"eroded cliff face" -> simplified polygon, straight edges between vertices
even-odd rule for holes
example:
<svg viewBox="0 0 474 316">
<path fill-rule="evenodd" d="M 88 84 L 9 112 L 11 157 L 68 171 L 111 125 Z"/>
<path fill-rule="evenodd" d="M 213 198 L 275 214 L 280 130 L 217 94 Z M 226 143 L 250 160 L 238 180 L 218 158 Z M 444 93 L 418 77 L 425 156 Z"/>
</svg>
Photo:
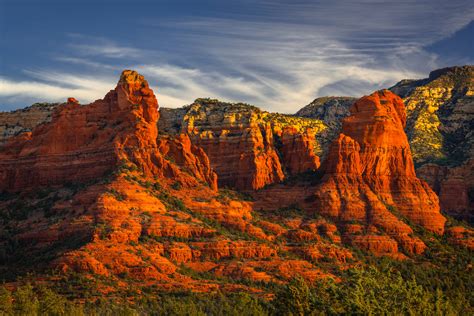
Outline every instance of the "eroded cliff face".
<svg viewBox="0 0 474 316">
<path fill-rule="evenodd" d="M 129 160 L 135 163 L 140 163 L 144 171 L 159 173 L 166 169 L 163 158 L 156 154 L 157 123 L 158 115 L 156 98 L 143 77 L 132 71 L 125 71 L 122 76 L 115 90 L 110 91 L 103 99 L 86 106 L 80 106 L 73 97 L 65 104 L 60 105 L 53 114 L 51 122 L 37 127 L 30 133 L 25 133 L 10 139 L 2 146 L 0 154 L 0 191 L 19 191 L 37 187 L 63 184 L 69 182 L 86 182 L 103 176 L 117 167 L 121 160 Z"/>
<path fill-rule="evenodd" d="M 429 78 L 418 80 L 402 80 L 389 90 L 402 97 L 405 104 L 407 115 L 407 123 L 405 128 L 418 175 L 430 184 L 431 188 L 440 196 L 441 209 L 454 216 L 472 221 L 474 209 L 474 188 L 471 181 L 474 177 L 472 162 L 474 151 L 472 130 L 474 114 L 474 66 L 461 66 L 441 69 L 431 72 Z M 322 157 L 324 157 L 332 140 L 338 137 L 341 128 L 342 118 L 349 116 L 349 108 L 355 100 L 345 97 L 326 97 L 317 99 L 297 112 L 296 115 L 318 119 L 328 126 L 328 145 L 323 147 Z M 460 199 L 454 198 L 457 191 Z"/>
<path fill-rule="evenodd" d="M 404 100 L 407 110 L 407 125 L 406 130 L 419 176 L 427 181 L 439 195 L 442 209 L 455 217 L 472 220 L 474 210 L 473 187 L 474 170 L 471 163 L 474 158 L 474 139 L 473 135 L 474 117 L 474 66 L 469 66 L 445 68 L 433 71 L 427 79 L 402 81 L 390 89 L 400 95 Z"/>
<path fill-rule="evenodd" d="M 404 129 L 406 122 L 405 106 L 400 98 L 387 89 L 362 98 L 355 102 L 350 109 L 351 115 L 343 120 L 341 133 L 328 149 L 327 157 L 319 171 L 311 176 L 297 179 L 292 182 L 267 188 L 255 194 L 254 208 L 269 210 L 296 205 L 306 214 L 320 215 L 334 223 L 342 242 L 371 252 L 377 255 L 385 255 L 402 259 L 407 254 L 417 254 L 425 252 L 427 246 L 414 232 L 410 224 L 416 224 L 436 233 L 443 234 L 446 220 L 440 213 L 438 198 L 428 184 L 417 178 L 409 145 Z M 449 229 L 450 241 L 469 247 L 472 243 L 471 232 L 469 229 L 461 231 L 461 227 L 453 227 Z"/>
<path fill-rule="evenodd" d="M 439 165 L 435 163 L 426 163 L 417 168 L 417 174 L 420 178 L 425 180 L 430 186 L 439 195 L 441 210 L 456 218 L 465 220 L 470 223 L 474 222 L 474 158 L 470 158 L 459 166 L 451 166 Z"/>
<path fill-rule="evenodd" d="M 12 138 L 0 148 L 1 200 L 0 245 L 3 250 L 0 269 L 11 271 L 17 269 L 33 270 L 55 268 L 67 273 L 72 271 L 86 274 L 107 276 L 112 279 L 172 289 L 206 291 L 239 286 L 231 282 L 203 281 L 195 275 L 206 273 L 243 280 L 280 282 L 300 274 L 311 281 L 331 274 L 314 264 L 323 257 L 332 260 L 342 269 L 354 261 L 351 252 L 343 246 L 333 225 L 324 220 L 304 220 L 276 215 L 264 221 L 254 209 L 252 202 L 229 190 L 217 190 L 217 176 L 205 151 L 192 143 L 190 133 L 167 135 L 157 131 L 158 104 L 144 77 L 132 71 L 124 71 L 116 88 L 108 93 L 105 98 L 88 105 L 80 105 L 72 98 L 58 107 L 50 123 L 38 126 L 31 132 Z M 273 171 L 272 151 L 276 162 L 280 159 L 271 145 L 276 135 L 281 135 L 281 148 L 289 148 L 283 154 L 288 155 L 293 151 L 316 160 L 309 143 L 292 128 L 267 124 L 263 130 L 253 122 L 244 133 L 250 144 L 240 144 L 255 157 L 263 149 L 254 147 L 255 143 L 265 145 L 263 159 L 263 164 Z M 305 166 L 288 158 L 284 168 L 296 170 Z M 248 167 L 256 173 L 255 179 L 265 179 L 269 175 Z M 231 152 L 233 143 L 223 143 Z M 237 123 L 236 130 L 241 131 Z"/>
<path fill-rule="evenodd" d="M 210 166 L 209 158 L 203 150 L 202 148 L 192 145 L 189 138 L 186 134 L 182 134 L 177 137 L 159 137 L 157 144 L 158 146 L 158 151 L 166 158 L 172 159 L 174 163 L 183 168 L 187 168 L 193 170 L 192 174 L 198 179 L 209 185 L 213 190 L 217 190 L 217 175 Z"/>
<path fill-rule="evenodd" d="M 132 71 L 124 71 L 118 84 L 103 100 L 81 106 L 72 98 L 58 107 L 51 121 L 11 139 L 0 148 L 1 199 L 0 204 L 0 271 L 23 269 L 36 271 L 40 268 L 55 268 L 66 273 L 73 271 L 90 275 L 102 275 L 124 286 L 130 283 L 167 289 L 205 291 L 241 289 L 251 291 L 257 290 L 241 284 L 241 280 L 282 282 L 299 275 L 311 280 L 329 276 L 334 269 L 345 269 L 358 263 L 348 246 L 355 246 L 373 253 L 403 259 L 408 255 L 421 253 L 427 248 L 410 226 L 411 221 L 437 233 L 442 233 L 445 219 L 440 215 L 436 197 L 425 183 L 416 178 L 407 138 L 403 131 L 406 119 L 404 106 L 398 97 L 387 91 L 378 92 L 357 101 L 350 110 L 351 115 L 343 122 L 342 133 L 330 146 L 324 168 L 318 168 L 322 148 L 320 140 L 326 128 L 320 121 L 268 113 L 246 105 L 227 104 L 208 100 L 198 100 L 192 105 L 178 110 L 162 110 L 160 121 L 157 100 L 143 77 Z M 447 233 L 449 241 L 472 248 L 472 231 L 453 226 Z M 283 182 L 252 191 L 252 197 L 230 190 L 218 188 L 219 177 L 225 177 L 223 182 L 249 190 L 282 180 L 288 174 L 298 175 Z"/>
<path fill-rule="evenodd" d="M 405 108 L 401 99 L 390 91 L 384 90 L 362 98 L 355 102 L 350 109 L 351 115 L 343 120 L 342 132 L 330 147 L 322 168 L 323 176 L 320 183 L 298 183 L 295 189 L 303 194 L 294 200 L 285 200 L 279 196 L 271 199 L 271 195 L 278 195 L 275 188 L 271 188 L 266 192 L 259 192 L 257 206 L 271 208 L 272 204 L 277 205 L 287 205 L 291 203 L 299 203 L 306 210 L 330 219 L 335 222 L 342 236 L 342 241 L 377 254 L 403 257 L 402 252 L 414 254 L 422 253 L 426 249 L 426 245 L 414 235 L 412 228 L 404 222 L 403 217 L 438 234 L 443 234 L 446 219 L 440 214 L 438 198 L 428 185 L 416 177 L 408 141 L 404 131 L 406 120 Z M 282 188 L 285 193 L 293 190 Z M 265 200 L 266 196 L 270 196 L 271 201 Z"/>
<path fill-rule="evenodd" d="M 261 189 L 266 185 L 282 181 L 288 175 L 300 173 L 309 170 L 316 170 L 319 166 L 319 155 L 321 151 L 321 147 L 317 137 L 327 127 L 319 121 L 269 113 L 252 106 L 244 104 L 231 104 L 209 99 L 198 99 L 192 105 L 179 109 L 162 109 L 159 124 L 161 131 L 174 135 L 182 133 L 189 136 L 193 144 L 197 145 L 203 149 L 209 157 L 211 165 L 218 175 L 220 185 L 245 190 Z"/>
</svg>

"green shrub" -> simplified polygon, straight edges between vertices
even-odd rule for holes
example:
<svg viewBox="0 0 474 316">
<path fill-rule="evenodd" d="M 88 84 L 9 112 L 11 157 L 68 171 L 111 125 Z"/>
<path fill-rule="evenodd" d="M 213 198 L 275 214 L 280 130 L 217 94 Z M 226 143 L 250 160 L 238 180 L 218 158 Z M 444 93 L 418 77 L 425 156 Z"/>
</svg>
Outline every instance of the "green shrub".
<svg viewBox="0 0 474 316">
<path fill-rule="evenodd" d="M 278 315 L 301 316 L 308 315 L 314 308 L 314 299 L 312 295 L 311 291 L 307 283 L 301 278 L 299 277 L 294 279 L 285 286 L 283 288 L 276 296 L 274 300 L 275 313 Z"/>
<path fill-rule="evenodd" d="M 1 287 L 0 288 L 0 315 L 12 315 L 13 313 L 13 298 L 10 291 L 8 290 L 3 286 Z"/>
<path fill-rule="evenodd" d="M 27 284 L 18 288 L 17 288 L 13 295 L 14 299 L 14 315 L 37 315 L 39 310 L 40 305 L 37 297 L 33 290 L 32 284 Z"/>
<path fill-rule="evenodd" d="M 123 201 L 125 200 L 125 196 L 121 193 L 120 192 L 113 188 L 112 188 L 110 189 L 109 190 L 109 194 L 113 196 L 117 201 Z"/>
<path fill-rule="evenodd" d="M 171 185 L 171 188 L 174 190 L 180 190 L 182 186 L 180 185 L 182 184 L 177 181 L 175 182 Z"/>
</svg>

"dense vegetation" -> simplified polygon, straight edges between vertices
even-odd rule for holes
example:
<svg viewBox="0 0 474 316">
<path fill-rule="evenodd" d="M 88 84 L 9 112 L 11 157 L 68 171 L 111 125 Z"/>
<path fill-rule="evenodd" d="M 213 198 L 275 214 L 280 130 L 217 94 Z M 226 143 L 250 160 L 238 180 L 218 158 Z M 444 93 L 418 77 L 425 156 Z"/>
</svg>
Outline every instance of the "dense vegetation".
<svg viewBox="0 0 474 316">
<path fill-rule="evenodd" d="M 274 293 L 273 297 L 240 293 L 164 293 L 159 288 L 138 286 L 136 281 L 120 275 L 121 280 L 128 284 L 126 288 L 120 287 L 115 279 L 96 276 L 92 278 L 79 275 L 54 275 L 49 278 L 28 276 L 16 280 L 11 270 L 0 270 L 0 280 L 11 282 L 0 288 L 0 315 L 302 315 L 337 315 L 341 314 L 394 315 L 474 315 L 474 302 L 473 257 L 471 252 L 461 247 L 451 245 L 445 236 L 439 236 L 428 231 L 397 214 L 408 223 L 430 248 L 421 256 L 403 261 L 375 257 L 356 249 L 352 249 L 359 265 L 347 271 L 340 271 L 329 262 L 325 263 L 325 270 L 335 274 L 338 280 L 329 279 L 307 284 L 303 279 L 297 278 L 284 285 L 274 283 L 256 284 L 246 280 L 217 279 L 212 273 L 198 273 L 183 266 L 179 272 L 195 279 L 220 281 L 230 284 L 238 284 L 261 289 L 267 293 Z M 178 209 L 184 212 L 190 212 L 182 202 L 157 183 L 145 182 L 140 178 L 127 174 L 127 180 L 141 185 L 171 208 Z M 29 216 L 31 212 L 41 210 L 47 220 L 54 220 L 60 214 L 55 214 L 51 208 L 52 202 L 58 198 L 50 191 L 37 191 L 37 204 L 30 205 L 23 200 L 18 200 L 25 212 L 20 219 Z M 233 238 L 245 239 L 237 232 L 219 225 L 203 217 L 202 220 L 223 234 Z M 224 189 L 219 192 L 219 200 L 223 203 L 231 199 L 250 199 L 250 197 Z M 15 266 L 18 262 L 6 262 L 6 254 L 23 248 L 13 244 L 0 250 L 0 264 L 10 263 Z M 20 259 L 35 265 L 47 259 L 26 252 Z M 4 210 L 1 222 L 17 221 L 15 212 Z M 47 255 L 52 257 L 56 251 L 75 245 L 76 241 L 70 239 L 64 241 L 68 245 L 55 245 L 55 251 Z M 301 216 L 303 210 L 288 208 L 280 210 L 284 215 Z M 66 198 L 82 188 L 71 186 L 64 190 Z M 314 173 L 300 175 L 300 180 L 318 179 Z M 123 198 L 118 191 L 111 189 L 107 193 L 119 200 Z M 470 225 L 450 219 L 448 226 Z M 115 290 L 106 294 L 99 284 Z M 173 185 L 171 190 L 180 190 L 180 185 Z M 121 166 L 128 170 L 134 166 Z"/>
<path fill-rule="evenodd" d="M 243 293 L 231 294 L 214 293 L 210 294 L 182 293 L 164 293 L 150 289 L 139 293 L 129 290 L 106 299 L 101 298 L 100 293 L 92 291 L 94 281 L 89 280 L 89 287 L 82 280 L 79 298 L 72 299 L 74 289 L 78 290 L 76 280 L 70 280 L 69 284 L 61 280 L 56 284 L 57 292 L 40 283 L 32 285 L 28 283 L 11 290 L 0 286 L 0 315 L 240 315 L 334 315 L 345 314 L 368 315 L 473 315 L 473 284 L 471 269 L 472 254 L 462 250 L 450 265 L 443 267 L 432 266 L 431 270 L 414 262 L 398 262 L 385 258 L 372 261 L 366 268 L 357 268 L 349 270 L 340 275 L 341 281 L 328 279 L 311 284 L 298 277 L 284 286 L 278 286 L 274 298 L 269 300 Z"/>
<path fill-rule="evenodd" d="M 329 269 L 338 279 L 326 279 L 310 284 L 299 277 L 284 285 L 274 283 L 262 284 L 247 283 L 242 280 L 227 280 L 227 282 L 259 288 L 268 293 L 274 293 L 273 297 L 240 293 L 217 293 L 163 292 L 157 287 L 140 287 L 131 279 L 126 288 L 118 286 L 117 280 L 98 276 L 88 277 L 81 275 L 53 275 L 49 277 L 25 276 L 12 283 L 12 277 L 0 272 L 0 280 L 11 282 L 0 286 L 0 315 L 240 315 L 338 315 L 342 314 L 385 315 L 474 315 L 474 280 L 472 252 L 461 247 L 451 245 L 446 237 L 433 234 L 410 222 L 416 233 L 430 247 L 423 255 L 402 261 L 372 256 L 353 248 L 359 266 L 341 272 L 337 268 Z M 149 189 L 157 193 L 167 203 L 177 203 L 160 187 L 156 188 Z M 190 269 L 191 277 L 210 281 L 214 275 L 198 275 Z M 470 225 L 450 219 L 449 225 Z M 231 193 L 222 190 L 222 200 Z M 115 289 L 104 296 L 104 288 Z"/>
</svg>

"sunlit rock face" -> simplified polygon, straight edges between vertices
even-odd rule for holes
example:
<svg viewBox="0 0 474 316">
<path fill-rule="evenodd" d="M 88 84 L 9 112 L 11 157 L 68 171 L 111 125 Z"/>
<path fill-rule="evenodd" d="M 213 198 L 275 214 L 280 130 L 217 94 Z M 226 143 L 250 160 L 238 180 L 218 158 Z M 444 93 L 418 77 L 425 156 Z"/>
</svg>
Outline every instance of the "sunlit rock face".
<svg viewBox="0 0 474 316">
<path fill-rule="evenodd" d="M 343 118 L 350 114 L 349 108 L 357 99 L 349 97 L 322 97 L 315 100 L 297 112 L 296 116 L 306 118 L 300 121 L 295 117 L 269 113 L 248 105 L 227 103 L 206 99 L 200 99 L 192 105 L 178 109 L 161 109 L 162 117 L 159 124 L 165 132 L 174 135 L 181 133 L 189 134 L 192 144 L 201 144 L 210 158 L 211 165 L 220 175 L 220 185 L 243 189 L 254 189 L 283 180 L 290 175 L 314 169 L 326 158 L 330 143 L 339 136 Z M 406 131 L 418 175 L 429 183 L 432 189 L 440 196 L 441 209 L 456 217 L 471 220 L 474 208 L 472 180 L 474 176 L 472 169 L 473 149 L 472 124 L 473 118 L 473 66 L 447 68 L 433 71 L 428 78 L 420 80 L 403 80 L 390 89 L 403 98 L 407 112 Z M 8 138 L 30 131 L 38 125 L 51 121 L 52 114 L 59 104 L 36 104 L 28 108 L 11 112 L 0 113 L 0 144 L 5 143 Z M 240 144 L 237 150 L 234 145 L 223 155 L 225 144 Z M 271 135 L 267 135 L 266 123 L 271 125 Z M 298 155 L 288 154 L 297 151 Z M 70 100 L 70 104 L 78 103 Z M 210 129 L 211 124 L 217 125 Z"/>
<path fill-rule="evenodd" d="M 405 128 L 410 146 L 417 173 L 420 177 L 428 182 L 433 190 L 439 195 L 442 210 L 454 216 L 472 221 L 474 210 L 474 201 L 472 192 L 474 191 L 472 162 L 474 151 L 473 123 L 474 113 L 474 66 L 468 66 L 445 68 L 433 71 L 428 78 L 419 80 L 403 80 L 389 89 L 402 98 L 406 107 L 407 121 Z M 329 145 L 339 134 L 343 118 L 349 115 L 349 108 L 356 99 L 344 97 L 325 97 L 317 99 L 297 112 L 296 115 L 315 118 L 324 122 L 328 127 L 327 145 L 323 145 L 324 150 L 321 156 L 325 157 Z"/>
<path fill-rule="evenodd" d="M 405 216 L 415 223 L 437 233 L 443 234 L 445 219 L 440 213 L 438 198 L 428 185 L 416 177 L 408 141 L 404 131 L 406 116 L 404 104 L 399 97 L 387 90 L 383 90 L 362 98 L 353 104 L 350 109 L 351 115 L 343 120 L 342 132 L 330 147 L 324 169 L 325 174 L 315 194 L 315 211 L 319 212 L 343 223 L 355 221 L 366 225 L 373 225 L 389 234 L 385 238 L 393 239 L 392 245 L 383 251 L 393 252 L 396 242 L 406 250 L 416 252 L 425 249 L 421 241 L 410 237 L 412 229 L 399 219 L 400 215 Z M 357 238 L 353 241 L 360 246 L 364 244 L 371 249 L 375 247 L 371 243 L 380 245 L 382 237 L 372 238 Z M 349 228 L 347 238 L 352 239 Z"/>
<path fill-rule="evenodd" d="M 158 102 L 143 76 L 128 70 L 123 72 L 117 86 L 102 99 L 87 105 L 81 105 L 73 98 L 58 106 L 50 120 L 35 127 L 29 132 L 10 138 L 0 149 L 0 186 L 1 194 L 0 249 L 4 249 L 0 268 L 8 271 L 18 269 L 38 271 L 38 266 L 94 276 L 101 275 L 125 285 L 135 282 L 168 290 L 215 291 L 232 289 L 237 283 L 224 281 L 233 278 L 247 291 L 253 290 L 247 281 L 283 282 L 299 275 L 311 281 L 330 276 L 334 268 L 343 270 L 360 263 L 349 246 L 400 259 L 422 253 L 428 247 L 417 236 L 410 225 L 415 223 L 437 233 L 442 233 L 445 219 L 440 215 L 436 197 L 426 184 L 416 177 L 407 138 L 403 131 L 406 119 L 404 106 L 397 96 L 387 91 L 380 91 L 354 102 L 340 127 L 341 132 L 336 139 L 331 138 L 328 123 L 315 119 L 268 113 L 248 105 L 223 103 L 215 100 L 201 99 L 182 109 L 158 111 Z M 472 248 L 471 231 L 451 226 L 447 232 L 448 241 Z M 218 183 L 240 188 L 247 193 L 218 188 Z M 209 273 L 222 279 L 195 277 L 201 273 Z M 326 149 L 324 167 L 319 169 L 319 158 Z M 333 144 L 324 150 L 324 142 Z"/>
<path fill-rule="evenodd" d="M 39 126 L 32 131 L 9 139 L 0 149 L 0 190 L 17 191 L 40 186 L 60 185 L 69 182 L 86 182 L 102 176 L 113 170 L 125 159 L 140 166 L 144 173 L 160 175 L 173 173 L 173 168 L 158 151 L 157 139 L 158 135 L 157 122 L 159 117 L 157 100 L 145 79 L 134 71 L 126 70 L 122 74 L 117 87 L 100 100 L 88 105 L 81 106 L 75 99 L 70 98 L 68 103 L 59 105 L 52 115 L 51 122 Z M 201 177 L 215 185 L 215 181 L 209 173 L 205 175 L 199 170 Z M 190 146 L 184 148 L 191 150 Z"/>
<path fill-rule="evenodd" d="M 256 281 L 275 281 L 293 278 L 298 275 L 313 280 L 331 275 L 312 263 L 313 258 L 330 258 L 340 267 L 350 264 L 352 253 L 342 245 L 336 233 L 337 228 L 323 220 L 302 222 L 290 229 L 277 224 L 280 219 L 264 220 L 255 215 L 253 203 L 231 190 L 217 191 L 217 176 L 205 151 L 191 142 L 191 133 L 168 134 L 158 129 L 158 103 L 146 80 L 135 71 L 123 71 L 117 86 L 102 99 L 88 105 L 80 105 L 73 97 L 56 108 L 50 122 L 36 126 L 32 131 L 10 138 L 0 149 L 0 211 L 5 221 L 0 221 L 0 249 L 9 249 L 2 254 L 1 270 L 53 268 L 63 272 L 75 272 L 149 284 L 165 289 L 211 291 L 233 285 L 210 280 L 204 282 L 186 275 L 185 271 L 208 272 L 217 276 Z M 252 181 L 241 183 L 259 184 L 261 180 L 284 169 L 296 172 L 318 166 L 312 131 L 308 125 L 288 124 L 271 125 L 267 122 L 256 124 L 252 121 L 242 133 L 250 144 L 224 143 L 228 151 L 246 149 L 242 153 L 262 153 L 253 170 Z M 277 170 L 271 159 L 280 162 L 279 154 L 286 158 Z M 293 241 L 291 245 L 272 243 L 278 239 Z M 319 227 L 324 227 L 329 240 L 322 239 Z M 293 160 L 292 152 L 303 157 L 303 161 Z M 7 247 L 15 241 L 22 247 Z M 24 255 L 32 259 L 18 262 Z M 274 145 L 276 134 L 281 143 Z M 315 241 L 311 246 L 305 245 L 309 241 Z"/>
<path fill-rule="evenodd" d="M 319 138 L 327 127 L 321 121 L 266 112 L 246 104 L 232 104 L 209 99 L 198 99 L 192 105 L 178 109 L 162 109 L 159 124 L 161 131 L 174 135 L 181 133 L 187 134 L 195 145 L 201 146 L 209 157 L 212 168 L 217 172 L 220 185 L 245 190 L 251 190 L 260 189 L 269 184 L 280 182 L 289 175 L 296 174 L 309 170 L 316 170 L 319 166 L 319 156 L 322 152 Z"/>
</svg>

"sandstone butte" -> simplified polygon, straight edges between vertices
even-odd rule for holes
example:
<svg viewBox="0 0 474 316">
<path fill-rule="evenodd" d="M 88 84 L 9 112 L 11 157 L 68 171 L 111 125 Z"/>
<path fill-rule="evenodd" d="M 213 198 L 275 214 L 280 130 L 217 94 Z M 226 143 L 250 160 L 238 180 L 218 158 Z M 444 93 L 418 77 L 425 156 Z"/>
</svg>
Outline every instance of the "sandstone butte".
<svg viewBox="0 0 474 316">
<path fill-rule="evenodd" d="M 456 218 L 472 222 L 474 214 L 474 197 L 471 193 L 474 187 L 474 140 L 472 127 L 474 118 L 474 66 L 469 65 L 444 68 L 432 71 L 428 78 L 416 80 L 404 79 L 389 89 L 401 97 L 404 102 L 407 113 L 407 121 L 405 129 L 410 146 L 418 177 L 426 181 L 435 192 L 439 195 L 441 210 Z M 345 97 L 322 97 L 315 100 L 298 111 L 295 115 L 321 120 L 328 128 L 324 131 L 332 135 L 331 140 L 337 138 L 341 130 L 342 119 L 350 115 L 349 108 L 357 99 Z"/>
<path fill-rule="evenodd" d="M 350 107 L 350 115 L 343 120 L 341 134 L 331 145 L 322 167 L 323 178 L 315 185 L 297 186 L 291 190 L 281 186 L 264 190 L 258 194 L 257 207 L 268 208 L 277 205 L 301 204 L 306 209 L 333 220 L 341 231 L 343 241 L 378 254 L 385 254 L 400 258 L 400 251 L 413 254 L 421 253 L 426 249 L 426 245 L 414 235 L 411 227 L 405 223 L 404 218 L 429 230 L 438 234 L 443 234 L 446 220 L 440 213 L 438 197 L 427 184 L 416 176 L 408 142 L 404 130 L 406 122 L 405 106 L 399 97 L 387 90 L 382 90 L 360 99 Z M 283 196 L 293 190 L 293 196 Z"/>
<path fill-rule="evenodd" d="M 125 71 L 122 75 L 117 88 L 109 92 L 103 99 L 86 106 L 79 105 L 76 99 L 71 98 L 54 113 L 51 123 L 39 126 L 31 133 L 25 133 L 3 145 L 0 155 L 0 190 L 17 191 L 32 187 L 61 184 L 77 181 L 84 182 L 103 176 L 125 160 L 141 166 L 146 175 L 166 175 L 179 178 L 180 173 L 176 167 L 167 161 L 157 148 L 160 146 L 180 155 L 180 163 L 186 165 L 197 179 L 205 181 L 215 188 L 215 175 L 206 164 L 208 159 L 199 150 L 182 139 L 181 145 L 163 140 L 157 145 L 158 104 L 154 94 L 143 77 L 132 71 Z"/>
<path fill-rule="evenodd" d="M 230 290 L 240 284 L 195 278 L 202 272 L 237 280 L 270 281 L 278 282 L 299 275 L 311 280 L 332 275 L 317 263 L 324 259 L 332 261 L 331 268 L 345 269 L 357 263 L 347 244 L 379 254 L 405 259 L 399 248 L 410 254 L 420 253 L 427 247 L 402 220 L 402 216 L 436 233 L 443 233 L 445 218 L 440 215 L 437 197 L 425 183 L 416 178 L 406 137 L 403 131 L 405 112 L 400 99 L 386 90 L 361 99 L 351 107 L 351 115 L 343 122 L 343 132 L 332 145 L 324 167 L 325 175 L 308 185 L 297 178 L 296 185 L 275 185 L 253 193 L 255 201 L 247 201 L 236 191 L 217 189 L 218 177 L 212 167 L 218 157 L 218 148 L 242 155 L 255 155 L 255 140 L 264 145 L 263 152 L 272 152 L 270 132 L 281 135 L 279 148 L 284 167 L 296 173 L 317 166 L 311 140 L 306 144 L 298 134 L 302 126 L 277 125 L 245 129 L 246 143 L 213 143 L 201 148 L 192 143 L 193 133 L 164 134 L 158 131 L 158 102 L 143 76 L 128 70 L 123 72 L 117 87 L 100 100 L 88 105 L 80 105 L 74 98 L 58 107 L 50 121 L 11 139 L 0 147 L 0 191 L 11 192 L 0 203 L 0 208 L 10 216 L 0 225 L 1 245 L 8 250 L 6 264 L 2 269 L 53 267 L 67 273 L 72 271 L 134 281 L 138 284 L 199 291 Z M 266 174 L 274 165 L 265 153 L 263 167 L 258 163 L 245 170 L 255 175 Z M 467 232 L 451 228 L 448 235 L 456 243 Z M 294 159 L 291 153 L 310 157 L 310 165 Z M 9 233 L 21 247 L 6 248 Z M 246 190 L 258 187 L 252 179 L 241 182 Z M 19 211 L 31 213 L 23 217 L 14 215 Z M 301 209 L 290 207 L 295 203 L 301 203 Z M 51 260 L 34 261 L 47 257 Z M 215 154 L 208 148 L 216 148 Z"/>
<path fill-rule="evenodd" d="M 387 90 L 383 90 L 362 98 L 353 104 L 350 109 L 351 115 L 343 120 L 342 131 L 339 137 L 332 145 L 329 152 L 323 180 L 315 195 L 317 208 L 324 214 L 345 222 L 352 221 L 367 222 L 388 233 L 387 241 L 396 240 L 409 253 L 420 253 L 425 247 L 419 239 L 410 237 L 413 232 L 409 226 L 396 217 L 396 212 L 417 224 L 439 234 L 443 233 L 446 219 L 440 214 L 438 197 L 425 182 L 417 178 L 407 138 L 404 131 L 406 116 L 404 104 L 399 97 Z M 356 243 L 364 243 L 369 248 L 374 246 L 369 238 L 365 237 L 361 240 L 350 238 Z"/>
</svg>

